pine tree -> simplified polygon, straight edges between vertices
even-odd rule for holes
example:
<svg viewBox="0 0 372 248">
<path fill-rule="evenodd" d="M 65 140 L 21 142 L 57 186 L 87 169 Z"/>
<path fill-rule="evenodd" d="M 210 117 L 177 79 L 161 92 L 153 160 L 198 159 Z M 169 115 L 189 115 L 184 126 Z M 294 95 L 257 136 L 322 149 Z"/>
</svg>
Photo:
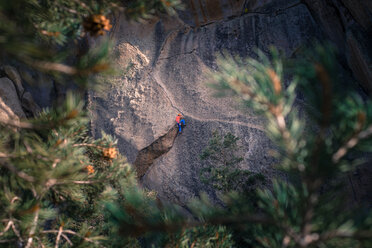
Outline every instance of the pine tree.
<svg viewBox="0 0 372 248">
<path fill-rule="evenodd" d="M 217 190 L 222 192 L 239 191 L 249 191 L 250 188 L 257 187 L 257 181 L 264 182 L 264 176 L 259 173 L 255 173 L 239 168 L 239 164 L 243 161 L 243 157 L 241 157 L 241 148 L 237 143 L 239 138 L 229 132 L 223 136 L 219 131 L 214 130 L 208 145 L 203 151 L 200 157 L 205 164 L 200 173 L 200 177 L 202 182 L 208 185 L 210 185 Z"/>
</svg>

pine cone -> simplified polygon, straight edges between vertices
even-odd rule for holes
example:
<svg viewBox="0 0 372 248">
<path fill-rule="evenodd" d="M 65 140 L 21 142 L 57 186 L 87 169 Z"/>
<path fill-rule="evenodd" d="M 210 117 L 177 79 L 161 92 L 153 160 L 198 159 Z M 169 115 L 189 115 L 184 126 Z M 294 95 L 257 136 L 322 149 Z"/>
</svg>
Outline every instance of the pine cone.
<svg viewBox="0 0 372 248">
<path fill-rule="evenodd" d="M 88 174 L 93 174 L 95 171 L 93 166 L 92 165 L 88 165 L 87 167 L 86 165 L 86 169 L 88 172 Z"/>
<path fill-rule="evenodd" d="M 117 152 L 116 148 L 104 148 L 103 151 L 103 155 L 104 157 L 113 159 L 117 157 Z"/>
<path fill-rule="evenodd" d="M 105 17 L 104 15 L 99 14 L 97 15 L 92 15 L 88 17 L 84 20 L 83 25 L 85 31 L 88 32 L 93 36 L 104 35 L 104 31 L 109 31 L 112 27 L 111 23 L 110 25 L 110 20 Z"/>
</svg>

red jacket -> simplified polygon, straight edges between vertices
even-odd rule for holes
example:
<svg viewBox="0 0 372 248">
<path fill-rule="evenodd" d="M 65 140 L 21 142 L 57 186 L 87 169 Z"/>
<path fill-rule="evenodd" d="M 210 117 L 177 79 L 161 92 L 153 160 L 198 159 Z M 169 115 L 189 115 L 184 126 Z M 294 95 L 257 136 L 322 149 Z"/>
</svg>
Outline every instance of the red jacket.
<svg viewBox="0 0 372 248">
<path fill-rule="evenodd" d="M 182 118 L 182 116 L 177 116 L 176 118 L 176 122 L 179 123 L 180 123 L 180 121 Z"/>
</svg>

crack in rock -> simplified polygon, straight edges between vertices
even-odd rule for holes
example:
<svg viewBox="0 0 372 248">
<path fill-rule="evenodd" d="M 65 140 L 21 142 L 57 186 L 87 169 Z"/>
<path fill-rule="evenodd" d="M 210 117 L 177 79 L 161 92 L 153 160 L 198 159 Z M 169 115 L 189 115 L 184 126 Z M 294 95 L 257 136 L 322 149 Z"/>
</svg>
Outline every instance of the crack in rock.
<svg viewBox="0 0 372 248">
<path fill-rule="evenodd" d="M 182 113 L 185 117 L 190 118 L 204 122 L 218 122 L 223 123 L 234 124 L 251 128 L 259 130 L 264 132 L 265 130 L 262 126 L 238 121 L 225 120 L 221 119 L 213 118 L 202 118 L 179 108 L 179 107 L 174 104 L 173 95 L 169 93 L 169 92 L 166 87 L 161 81 L 156 73 L 154 73 L 153 76 L 155 80 L 155 81 L 160 87 L 163 91 L 167 98 L 172 108 L 176 109 L 178 112 Z"/>
<path fill-rule="evenodd" d="M 159 58 L 158 61 L 161 60 L 169 59 L 172 58 L 182 55 L 187 55 L 191 54 L 197 50 L 199 48 L 195 48 L 190 51 L 186 52 L 173 55 L 172 55 L 168 57 L 163 58 Z"/>
<path fill-rule="evenodd" d="M 240 15 L 234 15 L 227 18 L 228 21 L 245 16 L 265 15 L 271 15 L 274 17 L 284 13 L 285 11 L 303 4 L 301 0 L 298 2 L 286 7 L 277 9 L 278 10 L 265 12 L 254 11 L 243 13 Z M 219 21 L 215 21 L 209 22 L 199 26 L 199 27 L 203 27 L 211 25 L 215 23 L 221 22 L 227 20 L 217 20 Z"/>
</svg>

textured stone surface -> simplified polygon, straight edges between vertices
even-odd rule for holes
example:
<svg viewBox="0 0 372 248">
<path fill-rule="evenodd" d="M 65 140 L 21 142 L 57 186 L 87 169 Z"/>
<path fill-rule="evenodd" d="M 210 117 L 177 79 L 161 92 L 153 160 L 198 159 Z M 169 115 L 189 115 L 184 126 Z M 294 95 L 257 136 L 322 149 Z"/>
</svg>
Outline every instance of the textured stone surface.
<svg viewBox="0 0 372 248">
<path fill-rule="evenodd" d="M 13 81 L 14 85 L 16 88 L 19 98 L 21 98 L 24 92 L 24 88 L 23 87 L 21 78 L 16 68 L 15 68 L 11 66 L 5 65 L 3 69 L 8 78 L 12 81 Z"/>
<path fill-rule="evenodd" d="M 365 203 L 367 206 L 372 207 L 372 196 L 371 192 L 372 186 L 372 160 L 370 159 L 367 163 L 363 165 L 358 167 L 355 171 L 348 173 L 347 177 L 348 184 L 347 184 L 349 192 L 350 202 L 354 203 Z"/>
<path fill-rule="evenodd" d="M 213 97 L 213 91 L 205 85 L 208 80 L 205 73 L 216 68 L 216 57 L 223 52 L 245 56 L 252 56 L 255 46 L 267 52 L 270 45 L 275 45 L 289 56 L 301 46 L 313 41 L 314 37 L 320 37 L 317 27 L 306 6 L 296 1 L 260 1 L 245 3 L 238 1 L 234 4 L 222 0 L 218 3 L 211 1 L 202 1 L 198 8 L 195 3 L 196 12 L 182 12 L 179 18 L 165 18 L 161 20 L 152 20 L 145 24 L 129 23 L 123 18 L 119 18 L 112 35 L 116 43 L 115 62 L 119 75 L 107 79 L 110 88 L 104 92 L 89 92 L 89 104 L 92 115 L 92 133 L 99 137 L 101 130 L 115 135 L 119 140 L 119 149 L 130 161 L 134 162 L 139 151 L 146 148 L 174 126 L 177 113 L 181 112 L 185 117 L 187 125 L 182 135 L 176 137 L 172 148 L 164 155 L 156 159 L 141 180 L 144 186 L 157 191 L 162 199 L 183 204 L 206 188 L 199 180 L 199 172 L 202 166 L 199 155 L 207 143 L 214 129 L 221 129 L 240 137 L 244 152 L 244 168 L 270 175 L 274 172 L 271 167 L 272 160 L 268 154 L 270 143 L 264 133 L 264 126 L 261 119 L 251 113 L 240 113 L 233 99 L 220 99 Z M 212 7 L 219 4 L 223 11 L 212 13 Z M 195 19 L 195 13 L 198 13 L 199 24 Z M 202 8 L 205 13 L 205 20 L 203 19 Z"/>
<path fill-rule="evenodd" d="M 9 78 L 3 77 L 4 78 L 0 78 L 0 120 L 4 122 L 6 122 L 10 120 L 13 121 L 17 121 L 21 118 L 26 118 L 25 114 L 22 109 L 21 104 L 18 97 L 17 91 L 13 83 Z"/>
<path fill-rule="evenodd" d="M 353 18 L 366 30 L 370 29 L 372 26 L 372 16 L 371 18 L 372 10 L 372 1 L 366 0 L 343 0 L 341 1 L 350 12 Z"/>
<path fill-rule="evenodd" d="M 50 107 L 57 98 L 55 85 L 52 79 L 48 76 L 42 73 L 23 66 L 19 66 L 19 70 L 23 85 L 26 91 L 30 92 L 36 104 L 42 108 L 46 107 Z"/>
<path fill-rule="evenodd" d="M 32 96 L 31 93 L 27 92 L 25 92 L 22 97 L 21 103 L 24 110 L 28 116 L 33 117 L 38 115 L 41 111 L 40 107 L 37 105 Z"/>
<path fill-rule="evenodd" d="M 350 30 L 347 34 L 347 42 L 349 50 L 348 56 L 348 60 L 351 68 L 355 76 L 362 84 L 362 85 L 367 92 L 371 94 L 372 92 L 372 47 L 371 43 L 372 39 L 368 40 L 363 34 L 357 30 Z"/>
<path fill-rule="evenodd" d="M 20 101 L 23 112 L 26 117 L 33 117 L 40 113 L 41 110 L 38 104 L 36 103 L 32 94 L 24 89 L 24 84 L 23 86 L 24 81 L 17 68 L 9 65 L 2 66 L 2 72 L 7 78 L 11 80 L 16 90 L 17 97 L 18 98 L 14 98 L 14 102 L 17 99 Z M 37 98 L 40 95 L 36 94 L 38 88 L 35 88 L 28 86 Z M 51 106 L 51 99 L 47 99 L 45 106 Z M 40 85 L 43 87 L 44 82 L 42 81 Z M 45 102 L 45 99 L 37 99 Z M 49 88 L 48 84 L 44 87 Z"/>
<path fill-rule="evenodd" d="M 358 0 L 334 0 L 330 1 L 318 0 L 304 0 L 312 15 L 326 38 L 334 42 L 339 51 L 347 58 L 348 66 L 353 73 L 353 75 L 360 83 L 366 92 L 372 94 L 372 65 L 371 61 L 372 55 L 372 1 Z"/>
</svg>

